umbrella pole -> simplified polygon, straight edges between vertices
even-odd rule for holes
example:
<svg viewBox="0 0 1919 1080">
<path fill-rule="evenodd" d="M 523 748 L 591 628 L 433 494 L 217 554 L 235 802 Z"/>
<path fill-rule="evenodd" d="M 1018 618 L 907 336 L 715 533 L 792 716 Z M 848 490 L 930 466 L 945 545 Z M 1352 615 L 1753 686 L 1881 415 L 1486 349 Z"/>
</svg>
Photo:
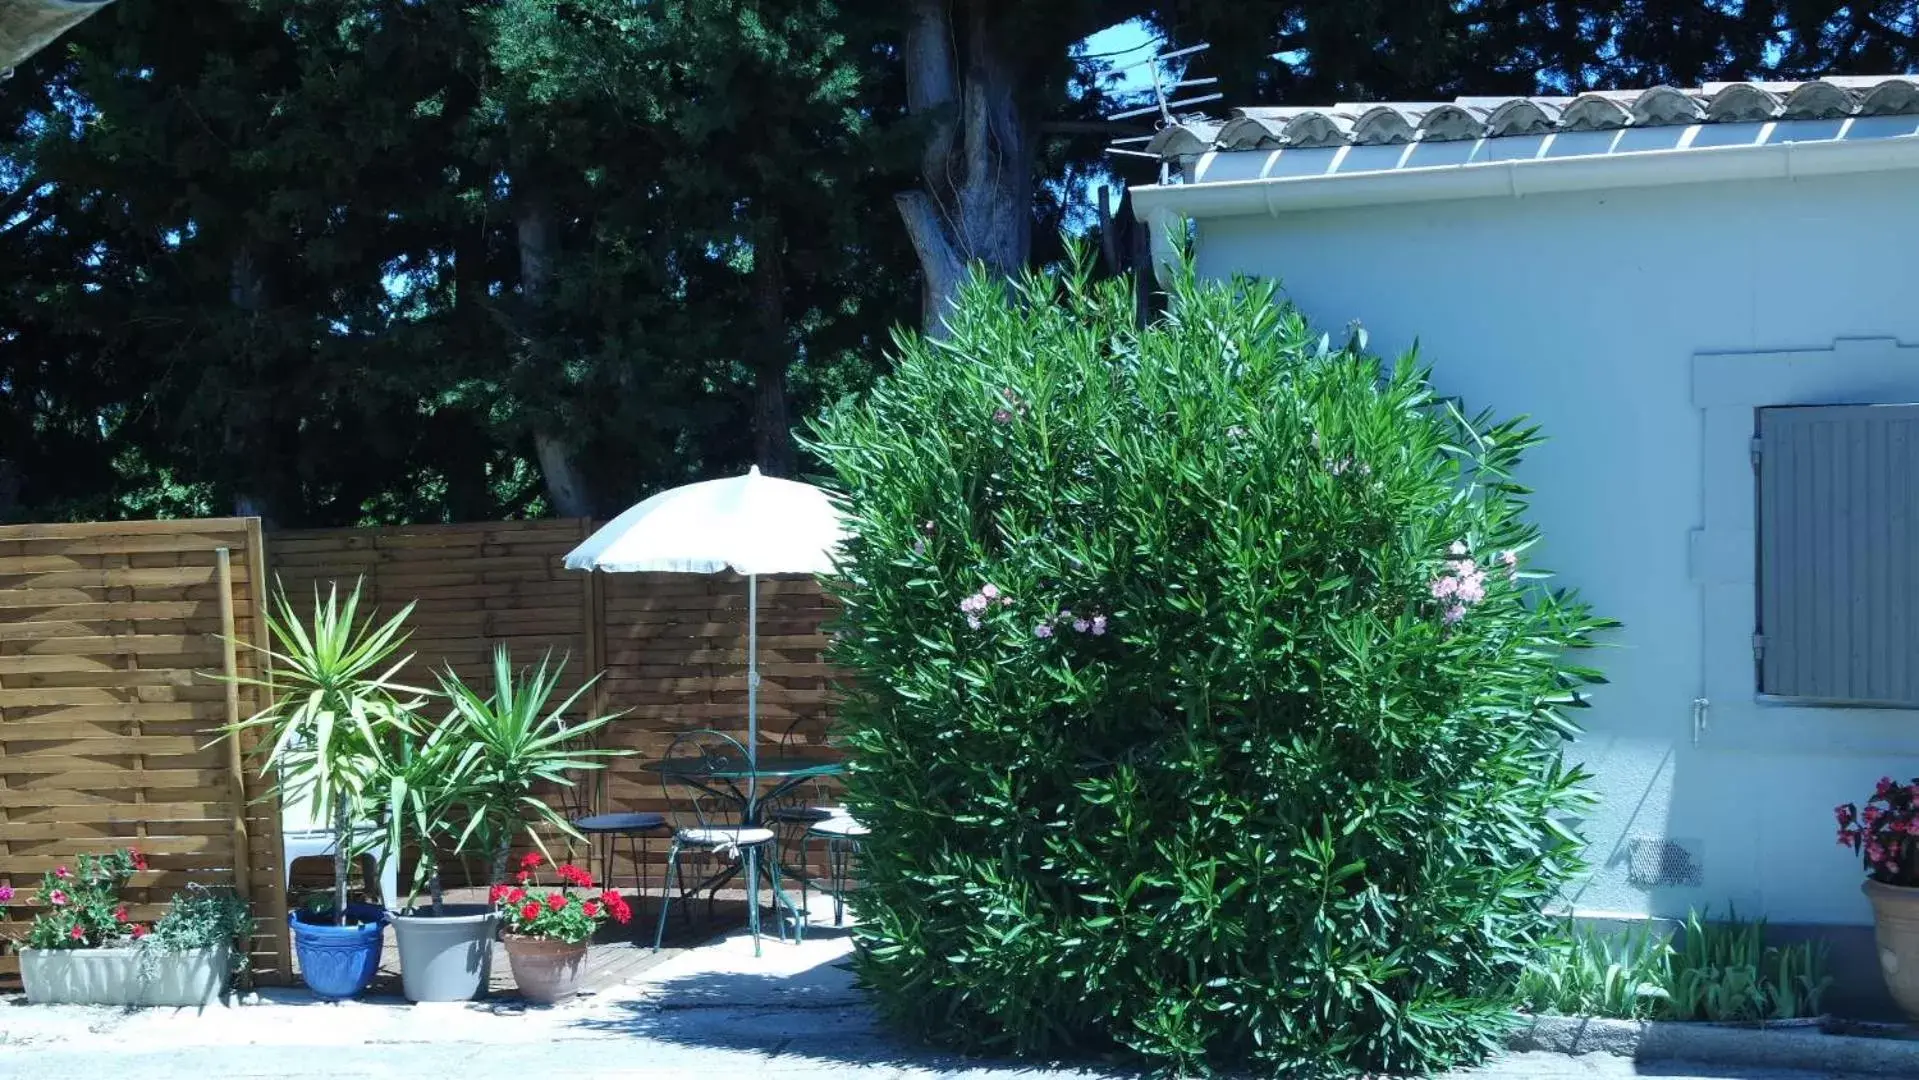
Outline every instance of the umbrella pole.
<svg viewBox="0 0 1919 1080">
<path fill-rule="evenodd" d="M 757 702 L 760 679 L 757 663 L 757 574 L 748 574 L 749 586 L 748 701 L 749 710 L 747 751 L 749 767 L 756 768 L 758 731 Z"/>
</svg>

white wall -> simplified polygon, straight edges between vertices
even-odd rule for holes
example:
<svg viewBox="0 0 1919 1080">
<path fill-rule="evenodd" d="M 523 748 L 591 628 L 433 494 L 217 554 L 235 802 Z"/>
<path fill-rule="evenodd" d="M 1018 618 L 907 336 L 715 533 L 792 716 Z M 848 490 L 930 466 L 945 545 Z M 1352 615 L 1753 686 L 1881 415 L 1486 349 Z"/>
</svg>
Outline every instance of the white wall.
<svg viewBox="0 0 1919 1080">
<path fill-rule="evenodd" d="M 1198 222 L 1200 271 L 1276 276 L 1308 317 L 1331 331 L 1359 318 L 1377 350 L 1394 354 L 1417 342 L 1441 389 L 1479 407 L 1537 418 L 1551 441 L 1532 456 L 1525 472 L 1546 539 L 1538 558 L 1624 627 L 1593 659 L 1610 674 L 1575 753 L 1597 774 L 1604 807 L 1585 823 L 1595 871 L 1570 897 L 1579 912 L 1682 916 L 1689 906 L 1733 904 L 1778 922 L 1869 923 L 1856 860 L 1833 843 L 1832 805 L 1865 797 L 1879 775 L 1919 776 L 1919 713 L 1785 708 L 1757 702 L 1751 663 L 1750 433 L 1752 405 L 1919 398 L 1919 351 L 1875 342 L 1819 358 L 1702 356 L 1832 349 L 1835 338 L 1887 338 L 1918 345 L 1919 171 L 1344 209 Z M 1640 889 L 1627 880 L 1631 840 L 1680 839 L 1700 855 L 1701 887 Z M 1709 697 L 1708 728 L 1694 742 L 1693 700 Z M 1705 476 L 1712 475 L 1716 518 L 1709 522 Z"/>
</svg>

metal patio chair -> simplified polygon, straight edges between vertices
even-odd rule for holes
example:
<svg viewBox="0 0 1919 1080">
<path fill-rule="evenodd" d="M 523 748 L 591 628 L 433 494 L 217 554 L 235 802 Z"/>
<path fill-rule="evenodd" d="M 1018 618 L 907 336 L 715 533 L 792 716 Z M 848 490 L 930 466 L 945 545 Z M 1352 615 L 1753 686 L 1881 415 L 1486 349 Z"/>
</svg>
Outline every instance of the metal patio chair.
<svg viewBox="0 0 1919 1080">
<path fill-rule="evenodd" d="M 776 911 L 782 901 L 775 835 L 771 828 L 741 824 L 741 815 L 754 797 L 756 780 L 743 745 L 717 730 L 699 730 L 678 735 L 657 767 L 666 804 L 674 811 L 674 827 L 656 932 L 655 952 L 662 946 L 668 914 L 676 888 L 685 888 L 680 863 L 682 854 L 690 850 L 719 855 L 736 854 L 744 861 L 748 888 L 748 923 L 757 956 L 761 942 L 758 885 L 762 856 L 770 860 L 765 869 L 772 881 Z M 690 891 L 681 893 L 682 912 L 690 897 Z M 785 940 L 784 921 L 779 922 L 780 939 Z"/>
<path fill-rule="evenodd" d="M 614 868 L 620 842 L 625 840 L 628 855 L 635 868 L 636 896 L 642 909 L 649 891 L 651 839 L 668 837 L 673 832 L 665 815 L 657 812 L 627 811 L 594 812 L 593 785 L 605 779 L 607 769 L 576 770 L 568 776 L 569 784 L 560 786 L 559 797 L 562 811 L 572 826 L 588 839 L 590 858 L 597 855 L 600 863 L 599 879 L 603 888 L 617 888 Z"/>
</svg>

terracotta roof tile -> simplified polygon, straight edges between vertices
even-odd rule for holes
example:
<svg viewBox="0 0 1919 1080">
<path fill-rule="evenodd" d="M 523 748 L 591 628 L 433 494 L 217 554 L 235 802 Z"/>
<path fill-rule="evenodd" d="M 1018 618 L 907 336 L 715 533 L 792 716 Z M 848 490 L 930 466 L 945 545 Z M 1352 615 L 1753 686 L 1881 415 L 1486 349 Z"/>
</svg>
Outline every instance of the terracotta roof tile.
<svg viewBox="0 0 1919 1080">
<path fill-rule="evenodd" d="M 1803 120 L 1833 120 L 1861 116 L 1919 115 L 1919 76 L 1851 76 L 1796 83 L 1716 83 L 1689 89 L 1661 86 L 1643 90 L 1589 92 L 1575 97 L 1461 97 L 1451 102 L 1345 103 L 1322 107 L 1252 107 L 1235 110 L 1227 121 L 1186 117 L 1163 127 L 1148 145 L 1148 151 L 1169 160 L 1215 150 L 1260 150 L 1404 144 L 1645 127 Z"/>
</svg>

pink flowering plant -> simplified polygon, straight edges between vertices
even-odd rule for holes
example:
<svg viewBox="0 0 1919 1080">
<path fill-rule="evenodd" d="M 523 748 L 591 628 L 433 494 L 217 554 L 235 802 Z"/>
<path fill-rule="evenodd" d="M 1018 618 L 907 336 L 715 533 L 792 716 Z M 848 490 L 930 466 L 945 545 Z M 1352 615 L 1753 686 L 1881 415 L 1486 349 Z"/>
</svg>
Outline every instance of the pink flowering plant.
<svg viewBox="0 0 1919 1080">
<path fill-rule="evenodd" d="M 1851 802 L 1834 807 L 1837 824 L 1837 843 L 1860 854 L 1869 878 L 1885 884 L 1904 887 L 1919 887 L 1919 777 L 1906 784 L 1895 783 L 1890 777 L 1882 777 L 1863 807 Z"/>
<path fill-rule="evenodd" d="M 819 422 L 810 441 L 843 493 L 851 534 L 830 588 L 839 602 L 831 660 L 847 673 L 838 735 L 850 752 L 845 802 L 862 824 L 857 964 L 880 1007 L 898 1023 L 970 1050 L 1052 1052 L 1116 1045 L 1172 1074 L 1430 1073 L 1485 1054 L 1512 1016 L 1518 975 L 1554 924 L 1544 905 L 1581 871 L 1581 841 L 1565 823 L 1586 807 L 1582 773 L 1562 756 L 1587 685 L 1600 678 L 1576 656 L 1608 624 L 1549 583 L 1515 469 L 1541 436 L 1526 422 L 1463 413 L 1436 393 L 1416 356 L 1373 356 L 1358 333 L 1337 346 L 1259 282 L 1171 282 L 1167 315 L 1142 329 L 1126 282 L 1095 283 L 1082 262 L 1058 274 L 968 284 L 937 343 L 904 336 L 890 375 Z"/>
<path fill-rule="evenodd" d="M 26 946 L 50 950 L 96 948 L 144 937 L 149 927 L 133 923 L 121 895 L 134 873 L 147 869 L 145 858 L 135 849 L 125 849 L 105 855 L 81 855 L 70 865 L 61 865 L 44 875 L 37 895 L 37 913 L 25 936 Z"/>
</svg>

